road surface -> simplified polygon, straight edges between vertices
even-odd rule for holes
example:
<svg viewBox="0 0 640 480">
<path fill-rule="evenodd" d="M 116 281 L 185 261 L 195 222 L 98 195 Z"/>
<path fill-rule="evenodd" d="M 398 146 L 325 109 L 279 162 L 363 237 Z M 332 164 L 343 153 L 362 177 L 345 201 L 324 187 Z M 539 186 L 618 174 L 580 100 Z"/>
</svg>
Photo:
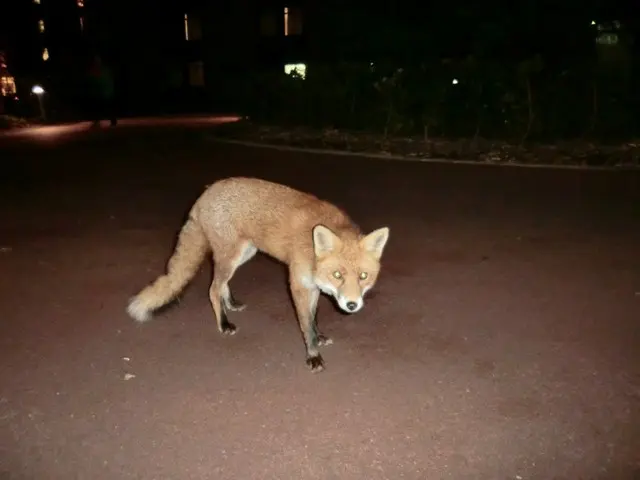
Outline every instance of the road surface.
<svg viewBox="0 0 640 480">
<path fill-rule="evenodd" d="M 625 172 L 592 172 L 406 163 L 277 151 L 217 144 L 206 140 L 206 127 L 174 128 L 159 125 L 146 129 L 120 128 L 90 133 L 80 129 L 64 135 L 4 137 L 0 142 L 3 173 L 0 177 L 0 479 L 24 479 L 488 479 L 640 479 L 640 174 Z M 344 206 L 366 231 L 388 224 L 391 233 L 378 286 L 357 315 L 343 316 L 324 296 L 319 307 L 320 325 L 336 342 L 323 350 L 327 370 L 314 376 L 304 365 L 304 349 L 287 291 L 284 267 L 260 255 L 241 268 L 231 283 L 238 298 L 248 303 L 247 311 L 232 314 L 239 334 L 228 338 L 218 335 L 206 295 L 212 268 L 206 264 L 176 305 L 141 327 L 124 314 L 128 298 L 162 271 L 190 203 L 214 180 L 231 175 L 255 175 L 304 189 Z"/>
</svg>

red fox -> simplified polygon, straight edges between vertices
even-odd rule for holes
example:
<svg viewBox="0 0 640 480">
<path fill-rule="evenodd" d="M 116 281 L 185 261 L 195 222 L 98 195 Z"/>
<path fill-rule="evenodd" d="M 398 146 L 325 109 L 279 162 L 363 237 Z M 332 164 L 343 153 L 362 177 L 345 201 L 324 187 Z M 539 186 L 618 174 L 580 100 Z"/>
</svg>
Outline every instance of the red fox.
<svg viewBox="0 0 640 480">
<path fill-rule="evenodd" d="M 332 296 L 344 312 L 355 313 L 363 308 L 365 293 L 374 286 L 381 268 L 380 260 L 389 236 L 389 227 L 382 227 L 365 236 L 343 210 L 314 196 L 286 186 L 255 178 L 234 177 L 221 180 L 209 186 L 193 205 L 179 235 L 176 247 L 167 265 L 166 272 L 129 300 L 127 312 L 137 322 L 149 320 L 152 312 L 174 299 L 195 275 L 207 254 L 213 253 L 214 273 L 208 296 L 221 334 L 234 335 L 237 327 L 227 319 L 228 312 L 244 310 L 245 305 L 235 300 L 229 287 L 229 282 L 237 269 L 260 251 L 288 265 L 290 289 L 306 349 L 306 364 L 314 372 L 322 371 L 325 365 L 317 347 L 331 344 L 332 340 L 318 331 L 316 320 L 317 304 L 320 292 Z"/>
</svg>

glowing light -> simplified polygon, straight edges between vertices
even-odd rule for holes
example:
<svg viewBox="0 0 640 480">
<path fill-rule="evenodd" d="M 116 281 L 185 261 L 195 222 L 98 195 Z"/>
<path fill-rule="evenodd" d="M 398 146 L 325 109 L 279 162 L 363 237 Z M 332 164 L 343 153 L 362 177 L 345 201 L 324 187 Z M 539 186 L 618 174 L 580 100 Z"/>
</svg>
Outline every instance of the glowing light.
<svg viewBox="0 0 640 480">
<path fill-rule="evenodd" d="M 63 137 L 81 133 L 88 130 L 88 125 L 80 123 L 82 124 L 76 124 L 53 126 L 30 127 L 11 129 L 5 132 L 0 132 L 0 137 L 15 137 L 30 138 L 36 141 L 41 141 L 46 142 L 55 140 Z"/>
<path fill-rule="evenodd" d="M 39 0 L 33 0 L 33 3 L 35 4 L 39 4 L 42 2 Z"/>
<path fill-rule="evenodd" d="M 615 45 L 618 43 L 619 39 L 618 35 L 615 33 L 604 33 L 599 35 L 596 39 L 596 43 L 602 45 Z"/>
<path fill-rule="evenodd" d="M 284 9 L 284 35 L 287 36 L 289 35 L 289 9 L 290 8 L 286 7 Z"/>
<path fill-rule="evenodd" d="M 126 128 L 147 127 L 171 127 L 180 126 L 198 128 L 209 125 L 215 125 L 236 122 L 242 118 L 233 116 L 225 117 L 194 115 L 192 116 L 160 117 L 144 117 L 119 120 L 118 126 Z M 91 131 L 92 122 L 79 122 L 71 124 L 20 128 L 0 131 L 0 137 L 26 137 L 38 141 L 55 141 L 60 138 L 81 135 Z"/>
<path fill-rule="evenodd" d="M 286 64 L 284 67 L 285 74 L 295 76 L 300 76 L 303 80 L 306 76 L 306 64 Z"/>
<path fill-rule="evenodd" d="M 77 0 L 77 6 L 80 8 L 84 7 L 84 0 Z"/>
<path fill-rule="evenodd" d="M 5 75 L 7 76 L 0 76 L 0 95 L 5 96 L 11 96 L 16 94 L 16 87 L 15 80 L 13 76 Z"/>
<path fill-rule="evenodd" d="M 42 33 L 45 31 L 45 27 L 44 20 L 40 19 L 38 22 L 38 24 L 39 32 Z"/>
<path fill-rule="evenodd" d="M 48 60 L 50 56 L 47 48 L 44 48 L 42 55 L 43 62 Z"/>
<path fill-rule="evenodd" d="M 595 26 L 596 25 L 596 21 L 592 20 L 591 23 L 592 26 Z"/>
<path fill-rule="evenodd" d="M 84 31 L 84 17 L 81 16 L 79 19 L 80 23 L 80 30 L 83 31 Z"/>
<path fill-rule="evenodd" d="M 452 84 L 455 85 L 457 85 L 459 83 L 458 79 L 453 78 L 455 79 L 452 80 Z"/>
<path fill-rule="evenodd" d="M 38 85 L 34 85 L 32 88 L 32 93 L 36 94 L 37 95 L 42 95 L 44 92 L 44 90 L 42 86 Z"/>
<path fill-rule="evenodd" d="M 184 24 L 185 36 L 185 40 L 189 41 L 189 29 L 188 20 L 188 16 L 185 12 L 184 17 Z"/>
</svg>

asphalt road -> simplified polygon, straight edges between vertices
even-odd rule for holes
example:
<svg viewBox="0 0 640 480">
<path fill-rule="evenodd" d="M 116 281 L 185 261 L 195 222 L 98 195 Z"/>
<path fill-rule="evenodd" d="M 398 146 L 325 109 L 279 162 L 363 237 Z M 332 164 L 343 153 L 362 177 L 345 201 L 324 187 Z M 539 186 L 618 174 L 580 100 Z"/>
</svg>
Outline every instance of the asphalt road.
<svg viewBox="0 0 640 480">
<path fill-rule="evenodd" d="M 64 135 L 24 134 L 0 139 L 0 479 L 572 479 L 640 479 L 640 174 L 388 162 L 370 159 L 297 153 L 215 144 L 204 137 L 210 126 L 155 126 L 93 132 L 70 128 Z M 304 349 L 287 291 L 284 267 L 260 255 L 241 268 L 232 282 L 235 294 L 249 305 L 247 311 L 232 314 L 239 331 L 233 338 L 218 335 L 207 298 L 211 267 L 206 265 L 176 305 L 148 324 L 136 325 L 125 313 L 127 298 L 162 271 L 190 203 L 214 180 L 231 175 L 251 175 L 286 183 L 341 204 L 366 231 L 387 224 L 391 232 L 378 285 L 360 313 L 345 317 L 324 297 L 319 310 L 320 325 L 335 341 L 323 350 L 327 370 L 313 375 L 304 365 Z"/>
</svg>

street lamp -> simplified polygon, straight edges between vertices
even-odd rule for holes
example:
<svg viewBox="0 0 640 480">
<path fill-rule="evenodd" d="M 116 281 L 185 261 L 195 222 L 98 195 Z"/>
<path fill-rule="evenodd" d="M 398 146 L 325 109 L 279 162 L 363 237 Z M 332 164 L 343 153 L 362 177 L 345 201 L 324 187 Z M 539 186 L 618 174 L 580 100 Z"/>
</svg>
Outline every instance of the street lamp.
<svg viewBox="0 0 640 480">
<path fill-rule="evenodd" d="M 45 91 L 42 86 L 38 85 L 34 85 L 32 88 L 32 93 L 35 94 L 38 100 L 41 118 L 44 122 L 46 120 L 46 116 L 43 101 L 43 95 Z"/>
</svg>

